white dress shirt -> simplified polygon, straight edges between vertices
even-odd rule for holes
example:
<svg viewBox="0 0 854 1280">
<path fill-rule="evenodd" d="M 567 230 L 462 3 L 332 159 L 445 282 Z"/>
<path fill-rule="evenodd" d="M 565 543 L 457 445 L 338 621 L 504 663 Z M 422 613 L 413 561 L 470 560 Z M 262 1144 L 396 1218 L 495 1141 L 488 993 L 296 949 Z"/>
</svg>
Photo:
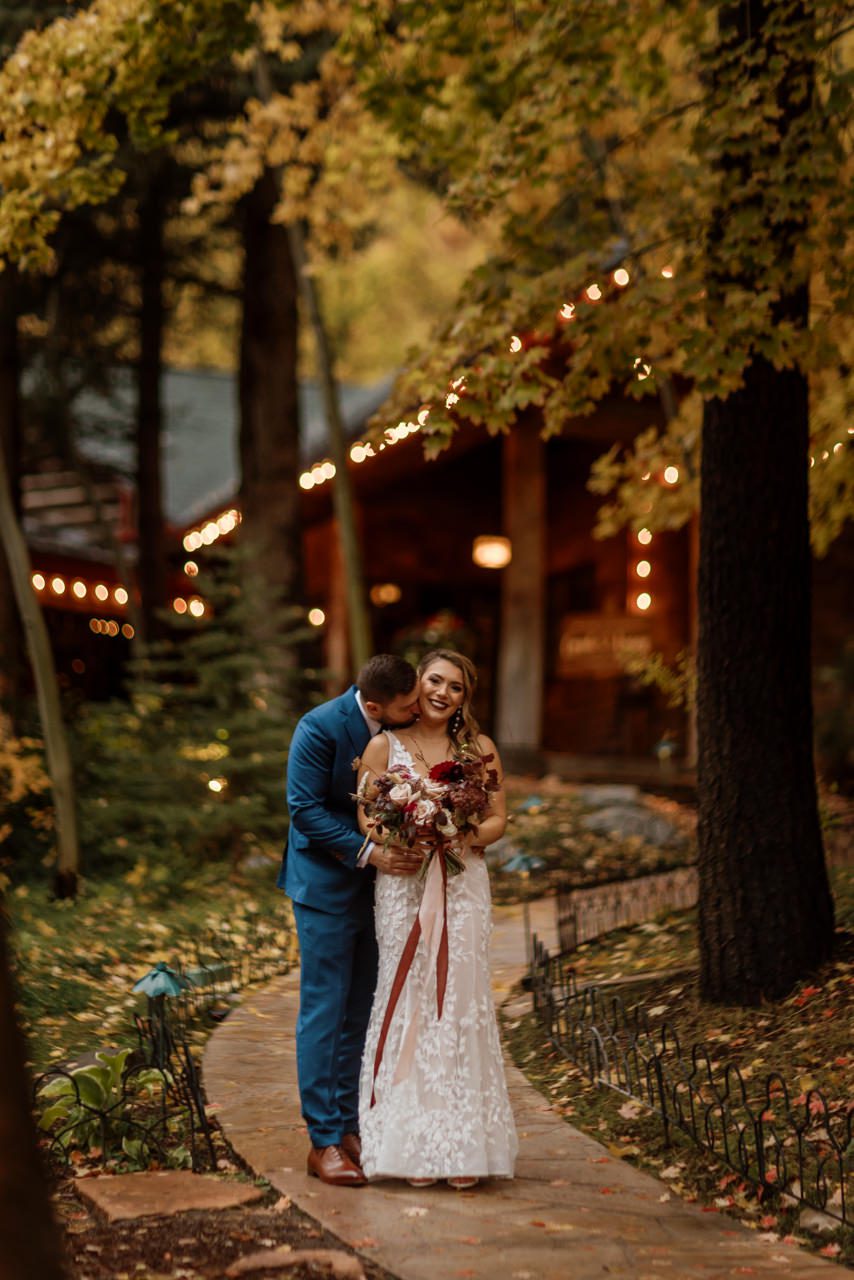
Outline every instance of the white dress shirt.
<svg viewBox="0 0 854 1280">
<path fill-rule="evenodd" d="M 381 722 L 371 717 L 367 711 L 361 693 L 357 688 L 356 695 L 356 700 L 360 711 L 368 727 L 372 737 L 376 735 L 381 729 Z M 368 865 L 368 861 L 373 850 L 375 842 L 370 841 L 358 858 L 357 865 L 358 868 L 363 868 Z"/>
</svg>

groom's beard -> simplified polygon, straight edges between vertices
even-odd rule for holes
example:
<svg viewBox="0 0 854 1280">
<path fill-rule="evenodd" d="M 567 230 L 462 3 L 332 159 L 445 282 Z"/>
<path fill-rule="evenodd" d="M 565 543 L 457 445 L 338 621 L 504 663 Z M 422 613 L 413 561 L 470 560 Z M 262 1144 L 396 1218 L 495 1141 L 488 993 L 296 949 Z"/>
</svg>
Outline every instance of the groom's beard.
<svg viewBox="0 0 854 1280">
<path fill-rule="evenodd" d="M 381 730 L 392 730 L 411 727 L 418 722 L 419 718 L 418 713 L 410 719 L 402 723 L 393 723 L 383 722 L 381 726 Z"/>
</svg>

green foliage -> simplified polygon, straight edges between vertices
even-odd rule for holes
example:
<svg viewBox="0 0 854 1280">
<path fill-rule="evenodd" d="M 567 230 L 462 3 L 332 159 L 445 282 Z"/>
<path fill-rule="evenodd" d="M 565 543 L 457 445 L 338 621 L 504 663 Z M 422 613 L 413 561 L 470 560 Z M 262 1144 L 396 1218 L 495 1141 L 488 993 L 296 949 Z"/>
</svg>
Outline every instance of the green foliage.
<svg viewBox="0 0 854 1280">
<path fill-rule="evenodd" d="M 448 648 L 470 656 L 475 653 L 476 637 L 463 620 L 451 610 L 443 609 L 426 619 L 398 633 L 394 639 L 394 649 L 416 667 L 427 653 L 438 648 Z"/>
<path fill-rule="evenodd" d="M 539 405 L 546 434 L 555 434 L 615 393 L 644 401 L 649 421 L 636 446 L 608 454 L 593 472 L 592 488 L 610 499 L 601 514 L 599 534 L 646 523 L 651 529 L 679 527 L 697 507 L 700 402 L 737 390 L 750 361 L 764 355 L 777 369 L 796 365 L 811 374 L 815 396 L 814 539 L 820 552 L 852 511 L 853 449 L 842 446 L 822 473 L 823 433 L 847 445 L 840 411 L 851 345 L 845 316 L 851 313 L 850 226 L 852 207 L 849 134 L 852 82 L 843 8 L 829 0 L 804 8 L 784 2 L 769 11 L 762 41 L 749 52 L 718 38 L 718 27 L 731 19 L 734 6 L 625 0 L 573 8 L 537 2 L 461 6 L 453 1 L 378 4 L 360 2 L 350 37 L 364 95 L 378 117 L 395 131 L 406 166 L 442 190 L 451 209 L 472 223 L 488 217 L 501 223 L 501 247 L 468 279 L 455 313 L 437 328 L 430 350 L 414 353 L 383 422 L 419 418 L 428 454 L 444 448 L 460 421 L 506 432 L 525 403 Z M 795 66 L 810 108 L 781 136 L 781 80 Z M 783 320 L 780 300 L 809 280 L 814 303 L 808 332 Z M 729 174 L 728 216 L 711 236 L 722 173 Z M 793 253 L 776 251 L 785 228 L 804 226 Z M 674 490 L 656 483 L 663 465 L 681 469 Z M 678 412 L 678 400 L 690 386 L 697 394 Z M 708 293 L 712 275 L 725 287 Z"/>
<path fill-rule="evenodd" d="M 690 709 L 694 704 L 696 693 L 696 664 L 692 653 L 687 649 L 677 654 L 673 667 L 669 667 L 660 653 L 642 657 L 627 657 L 623 664 L 626 671 L 643 685 L 657 688 L 666 698 L 668 707 Z"/>
<path fill-rule="evenodd" d="M 12 733 L 9 719 L 0 713 L 0 852 L 0 887 L 3 882 L 2 868 L 12 862 L 23 863 L 50 856 L 53 846 L 53 812 L 49 779 L 45 766 L 43 744 L 36 738 L 18 738 Z"/>
<path fill-rule="evenodd" d="M 81 839 L 89 869 L 142 859 L 171 870 L 167 881 L 205 859 L 239 858 L 283 841 L 285 835 L 284 772 L 290 735 L 316 674 L 298 666 L 298 646 L 309 638 L 303 610 L 281 605 L 251 570 L 247 547 L 238 556 L 222 560 L 218 576 L 198 583 L 211 607 L 204 620 L 186 619 L 171 639 L 155 647 L 132 667 L 127 701 L 86 707 L 76 730 L 80 777 Z"/>
<path fill-rule="evenodd" d="M 113 1053 L 101 1050 L 95 1053 L 96 1063 L 50 1078 L 38 1091 L 39 1127 L 52 1135 L 57 1143 L 66 1151 L 73 1149 L 88 1151 L 97 1146 L 107 1158 L 119 1145 L 134 1166 L 145 1165 L 146 1138 L 137 1136 L 139 1129 L 133 1114 L 142 1102 L 149 1101 L 170 1083 L 169 1074 L 156 1068 L 128 1072 L 126 1068 L 131 1049 L 123 1048 Z"/>
</svg>

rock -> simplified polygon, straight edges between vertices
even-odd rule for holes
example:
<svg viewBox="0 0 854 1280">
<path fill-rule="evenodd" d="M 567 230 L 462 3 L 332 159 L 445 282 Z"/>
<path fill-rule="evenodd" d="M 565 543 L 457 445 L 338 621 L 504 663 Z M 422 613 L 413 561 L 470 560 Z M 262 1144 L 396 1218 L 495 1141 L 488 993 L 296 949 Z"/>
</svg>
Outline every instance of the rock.
<svg viewBox="0 0 854 1280">
<path fill-rule="evenodd" d="M 489 867 L 500 866 L 522 852 L 509 836 L 505 835 L 485 848 L 485 859 Z"/>
<path fill-rule="evenodd" d="M 598 809 L 611 806 L 624 805 L 635 805 L 639 803 L 641 795 L 640 788 L 632 784 L 609 784 L 605 785 L 591 785 L 580 788 L 579 799 L 582 805 L 588 808 Z"/>
<path fill-rule="evenodd" d="M 816 1232 L 832 1232 L 838 1230 L 841 1225 L 839 1220 L 816 1209 L 806 1208 L 799 1213 L 798 1224 L 800 1229 Z"/>
<path fill-rule="evenodd" d="M 233 1263 L 224 1274 L 229 1277 L 237 1277 L 260 1269 L 269 1270 L 274 1268 L 284 1271 L 311 1265 L 320 1274 L 326 1274 L 336 1280 L 366 1280 L 365 1273 L 358 1259 L 340 1250 L 327 1249 L 307 1250 L 293 1250 L 288 1244 L 275 1248 L 262 1250 L 246 1256 Z"/>
<path fill-rule="evenodd" d="M 266 1194 L 264 1190 L 247 1183 L 182 1170 L 170 1171 L 144 1172 L 79 1179 L 75 1188 L 80 1195 L 94 1203 L 111 1221 L 133 1219 L 153 1215 L 169 1215 L 191 1210 L 213 1210 L 234 1207 L 261 1199 Z"/>
<path fill-rule="evenodd" d="M 585 829 L 599 835 L 613 835 L 619 838 L 639 837 L 651 845 L 664 846 L 685 843 L 685 834 L 667 819 L 643 807 L 619 804 L 608 806 L 585 816 L 580 820 Z"/>
</svg>

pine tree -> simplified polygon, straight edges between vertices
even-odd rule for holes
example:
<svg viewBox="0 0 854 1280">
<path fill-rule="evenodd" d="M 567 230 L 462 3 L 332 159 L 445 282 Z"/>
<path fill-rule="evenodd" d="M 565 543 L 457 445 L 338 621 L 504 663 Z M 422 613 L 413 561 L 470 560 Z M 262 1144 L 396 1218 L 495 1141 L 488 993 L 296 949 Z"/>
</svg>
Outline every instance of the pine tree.
<svg viewBox="0 0 854 1280">
<path fill-rule="evenodd" d="M 247 854 L 282 844 L 286 831 L 284 779 L 288 745 L 293 726 L 312 694 L 316 672 L 296 666 L 293 652 L 306 642 L 310 631 L 302 609 L 283 604 L 251 569 L 251 555 L 243 545 L 240 551 L 223 556 L 210 578 L 199 578 L 199 601 L 204 597 L 205 615 L 199 619 L 188 612 L 167 637 L 132 664 L 127 700 L 87 709 L 79 730 L 78 747 L 85 779 L 81 782 L 83 839 L 90 867 L 143 858 L 152 862 L 185 867 L 212 858 L 229 858 L 235 863 Z"/>
</svg>

